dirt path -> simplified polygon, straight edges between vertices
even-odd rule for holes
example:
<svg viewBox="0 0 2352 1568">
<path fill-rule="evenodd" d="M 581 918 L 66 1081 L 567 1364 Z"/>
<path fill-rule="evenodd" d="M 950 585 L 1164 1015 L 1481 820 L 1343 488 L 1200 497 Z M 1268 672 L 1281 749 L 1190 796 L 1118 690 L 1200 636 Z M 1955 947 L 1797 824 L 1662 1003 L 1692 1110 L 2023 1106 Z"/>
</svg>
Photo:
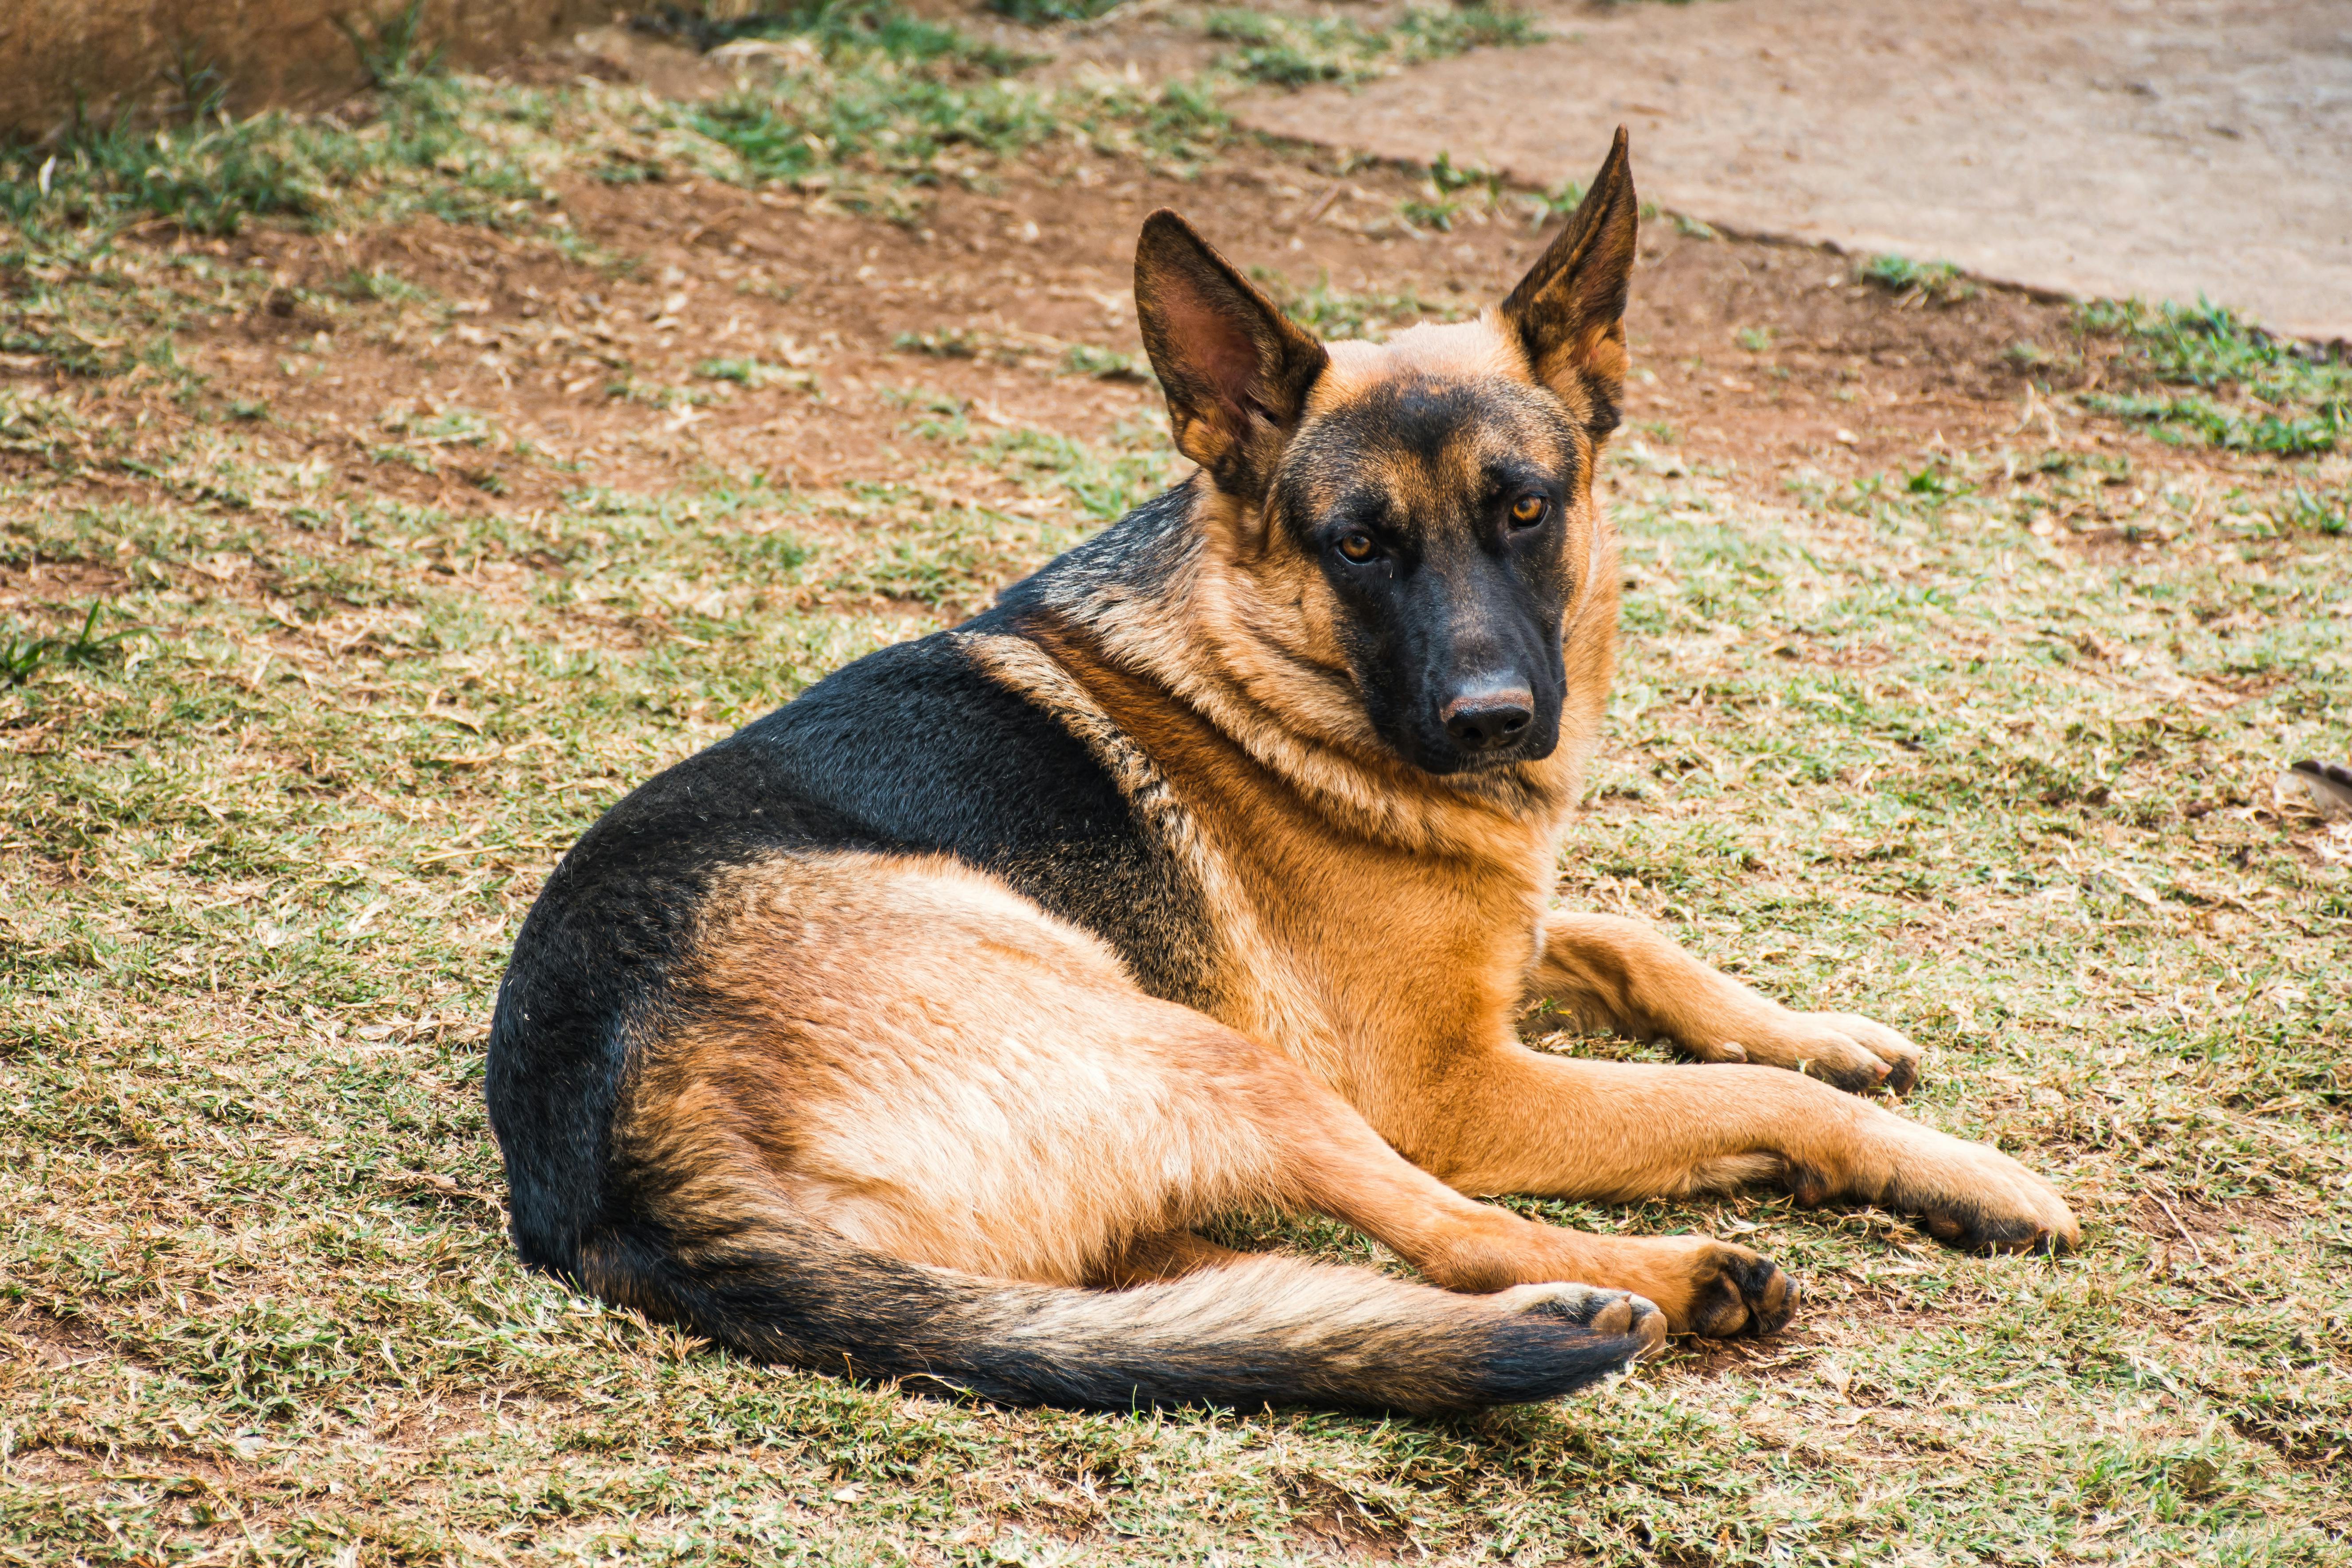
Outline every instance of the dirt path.
<svg viewBox="0 0 2352 1568">
<path fill-rule="evenodd" d="M 2326 340 L 2352 335 L 2352 8 L 2308 0 L 2196 0 L 2158 6 L 2140 0 L 2000 0 L 1963 7 L 1913 0 L 1746 0 L 1739 4 L 1558 8 L 1549 18 L 1555 42 L 1522 50 L 1483 50 L 1350 92 L 1334 88 L 1255 100 L 1244 119 L 1265 131 L 1426 163 L 1441 151 L 1547 185 L 1588 177 L 1615 123 L 1631 125 L 1643 192 L 1669 208 L 1742 230 L 1958 263 L 1979 275 L 2080 295 L 2193 300 L 2201 294 L 2252 312 L 2273 328 Z"/>
</svg>

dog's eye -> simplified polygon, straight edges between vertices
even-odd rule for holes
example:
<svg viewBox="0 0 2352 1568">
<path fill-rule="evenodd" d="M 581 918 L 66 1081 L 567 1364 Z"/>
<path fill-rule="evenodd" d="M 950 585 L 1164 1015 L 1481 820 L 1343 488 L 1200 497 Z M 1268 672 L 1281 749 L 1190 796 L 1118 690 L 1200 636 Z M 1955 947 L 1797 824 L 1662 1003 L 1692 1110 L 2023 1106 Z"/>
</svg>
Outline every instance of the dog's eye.
<svg viewBox="0 0 2352 1568">
<path fill-rule="evenodd" d="M 1513 504 L 1510 514 L 1514 523 L 1524 528 L 1533 527 L 1542 521 L 1546 515 L 1549 503 L 1543 496 L 1529 494 L 1521 497 Z"/>
<path fill-rule="evenodd" d="M 1351 530 L 1338 540 L 1336 547 L 1340 554 L 1350 563 L 1362 563 L 1372 558 L 1377 547 L 1370 535 L 1360 530 Z"/>
</svg>

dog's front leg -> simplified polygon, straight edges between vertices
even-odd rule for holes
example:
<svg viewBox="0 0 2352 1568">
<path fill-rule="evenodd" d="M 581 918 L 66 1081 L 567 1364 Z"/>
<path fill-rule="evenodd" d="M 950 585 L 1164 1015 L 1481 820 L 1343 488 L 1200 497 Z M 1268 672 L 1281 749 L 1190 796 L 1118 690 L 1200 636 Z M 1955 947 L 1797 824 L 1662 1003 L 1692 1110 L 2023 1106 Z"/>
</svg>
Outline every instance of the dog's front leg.
<svg viewBox="0 0 2352 1568">
<path fill-rule="evenodd" d="M 1991 1146 L 1962 1141 L 1812 1079 L 1773 1068 L 1740 1064 L 1704 1068 L 1588 1061 L 1538 1054 L 1509 1040 L 1434 1061 L 1414 1096 L 1412 1124 L 1389 1134 L 1405 1155 L 1465 1194 L 1515 1193 L 1609 1201 L 1682 1196 L 1777 1181 L 1810 1205 L 1845 1199 L 1920 1216 L 1930 1232 L 1955 1246 L 2038 1250 L 2079 1241 L 2079 1225 L 2052 1184 Z"/>
<path fill-rule="evenodd" d="M 1552 1003 L 1586 1027 L 1604 1026 L 1633 1038 L 1665 1038 L 1693 1058 L 1710 1062 L 1746 1062 L 1796 1069 L 1843 1089 L 1859 1091 L 1880 1087 L 1905 1093 L 1915 1084 L 1922 1051 L 1903 1035 L 1867 1018 L 1841 1013 L 1800 1013 L 1785 1007 L 1701 962 L 1644 923 L 1619 917 L 1555 912 L 1547 917 L 1530 1000 Z"/>
</svg>

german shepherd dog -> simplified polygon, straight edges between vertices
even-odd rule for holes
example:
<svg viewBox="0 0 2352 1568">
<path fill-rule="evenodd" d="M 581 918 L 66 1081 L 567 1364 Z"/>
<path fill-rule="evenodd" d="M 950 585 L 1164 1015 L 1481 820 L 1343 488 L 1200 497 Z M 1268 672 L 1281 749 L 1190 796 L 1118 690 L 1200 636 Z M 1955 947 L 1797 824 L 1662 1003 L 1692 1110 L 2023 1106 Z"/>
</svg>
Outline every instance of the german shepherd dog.
<svg viewBox="0 0 2352 1568">
<path fill-rule="evenodd" d="M 1855 1016 L 1792 1012 L 1700 963 L 1636 921 L 1546 909 L 1612 668 L 1620 575 L 1593 473 L 1619 412 L 1638 210 L 1622 131 L 1584 201 L 1522 282 L 1475 322 L 1414 327 L 1384 344 L 1318 342 L 1168 210 L 1146 220 L 1135 262 L 1139 322 L 1192 476 L 1030 576 L 963 626 L 877 652 L 634 792 L 569 851 L 526 920 L 499 997 L 488 1067 L 488 1100 L 511 1186 L 513 1238 L 528 1262 L 752 1357 L 877 1377 L 924 1377 L 995 1401 L 1088 1406 L 1291 1404 L 1427 1412 L 1551 1398 L 1621 1368 L 1671 1331 L 1721 1336 L 1778 1329 L 1799 1293 L 1769 1258 L 1706 1237 L 1602 1237 L 1535 1223 L 1473 1195 L 1517 1193 L 1620 1202 L 1779 1182 L 1802 1201 L 1885 1205 L 1960 1247 L 2056 1247 L 2079 1231 L 2054 1189 L 2003 1153 L 1931 1131 L 1853 1091 L 1909 1087 L 1921 1053 L 1899 1033 Z M 1377 1238 L 1427 1282 L 1216 1246 L 1199 1227 L 1240 1210 L 1316 1212 Z M 1514 1022 L 1538 1001 L 1589 1026 L 1674 1042 L 1706 1068 L 1581 1061 L 1524 1047 Z"/>
</svg>

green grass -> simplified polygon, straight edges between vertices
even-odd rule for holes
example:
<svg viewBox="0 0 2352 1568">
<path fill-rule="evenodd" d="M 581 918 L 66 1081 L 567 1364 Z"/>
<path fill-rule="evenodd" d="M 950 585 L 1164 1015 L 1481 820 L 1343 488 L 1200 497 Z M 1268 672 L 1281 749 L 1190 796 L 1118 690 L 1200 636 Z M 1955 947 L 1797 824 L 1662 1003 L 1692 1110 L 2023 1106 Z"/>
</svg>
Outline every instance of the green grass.
<svg viewBox="0 0 2352 1568">
<path fill-rule="evenodd" d="M 755 357 L 730 356 L 701 360 L 694 369 L 698 375 L 753 389 L 779 384 L 811 392 L 817 390 L 817 379 L 811 371 L 769 363 Z"/>
<path fill-rule="evenodd" d="M 46 665 L 96 666 L 115 650 L 116 645 L 144 628 L 130 626 L 101 634 L 96 630 L 105 605 L 93 600 L 78 629 L 59 635 L 41 636 L 27 632 L 0 633 L 0 685 L 22 685 Z"/>
<path fill-rule="evenodd" d="M 1226 132 L 1213 93 L 1187 82 L 1144 89 L 1112 82 L 1068 91 L 1040 88 L 1016 75 L 1030 61 L 884 4 L 807 5 L 731 24 L 695 24 L 688 35 L 706 44 L 782 36 L 807 40 L 809 53 L 751 70 L 748 84 L 704 103 L 673 103 L 598 86 L 530 89 L 437 74 L 396 38 L 382 44 L 384 62 L 372 121 L 352 127 L 333 117 L 270 112 L 235 121 L 215 113 L 154 128 L 83 126 L 55 146 L 0 143 L 0 269 L 103 265 L 114 237 L 134 223 L 165 221 L 203 236 L 231 236 L 254 220 L 287 220 L 317 229 L 430 215 L 449 222 L 561 233 L 564 220 L 550 181 L 585 173 L 616 183 L 698 176 L 824 192 L 841 208 L 911 219 L 938 185 L 984 181 L 996 163 L 1057 137 L 1075 135 L 1104 149 L 1182 163 L 1202 157 Z M 89 371 L 127 366 L 1 322 L 0 352 L 62 353 Z"/>
<path fill-rule="evenodd" d="M 1861 279 L 1906 298 L 1941 304 L 1956 303 L 1974 296 L 1975 289 L 1954 263 L 1940 260 L 1922 262 L 1890 254 L 1870 256 L 1858 266 L 1855 273 Z"/>
<path fill-rule="evenodd" d="M 1294 89 L 1323 82 L 1357 83 L 1391 74 L 1412 65 L 1459 54 L 1476 47 L 1523 46 L 1547 37 L 1533 19 L 1518 12 L 1483 5 L 1444 7 L 1408 5 L 1395 20 L 1377 26 L 1343 15 L 1310 16 L 1241 9 L 1212 11 L 1202 25 L 1209 38 L 1234 46 L 1218 58 L 1220 68 L 1245 81 Z"/>
<path fill-rule="evenodd" d="M 2226 308 L 2202 301 L 2196 307 L 2102 303 L 2084 308 L 2079 317 L 2085 331 L 2120 335 L 2134 348 L 2148 380 L 2191 391 L 2089 395 L 2084 401 L 2095 410 L 2147 426 L 2161 438 L 2289 458 L 2333 451 L 2352 429 L 2352 363 L 2263 331 Z"/>
<path fill-rule="evenodd" d="M 1303 285 L 1274 268 L 1256 266 L 1249 274 L 1292 319 L 1326 339 L 1360 338 L 1379 342 L 1392 332 L 1423 321 L 1444 321 L 1459 320 L 1475 312 L 1475 307 L 1428 300 L 1411 289 L 1392 292 L 1349 290 L 1333 288 L 1328 274 Z"/>
<path fill-rule="evenodd" d="M 709 49 L 744 39 L 805 38 L 827 58 L 840 61 L 845 56 L 885 58 L 903 64 L 948 65 L 974 74 L 1006 75 L 1034 62 L 1035 58 L 977 40 L 955 26 L 914 14 L 885 0 L 819 0 L 815 3 L 767 6 L 731 20 L 716 20 L 702 16 L 670 13 L 677 31 L 700 48 Z"/>
<path fill-rule="evenodd" d="M 1896 1021 L 1932 1050 L 1917 1115 L 2013 1149 L 2061 1179 L 2089 1222 L 2086 1251 L 2061 1262 L 1953 1256 L 1889 1215 L 1808 1215 L 1763 1194 L 1691 1205 L 1521 1205 L 1590 1227 L 1735 1233 L 1797 1270 L 1811 1295 L 1795 1331 L 1727 1360 L 1684 1354 L 1566 1405 L 1439 1424 L 1256 1413 L 1091 1415 L 992 1411 L 734 1363 L 519 1269 L 499 1234 L 499 1176 L 478 1103 L 482 1026 L 506 942 L 554 856 L 627 786 L 876 645 L 928 629 L 1166 480 L 1164 437 L 961 430 L 954 400 L 914 397 L 938 451 L 1014 476 L 1057 521 L 973 509 L 917 478 L 804 494 L 719 475 L 655 496 L 583 489 L 540 515 L 466 516 L 334 490 L 301 522 L 191 505 L 58 511 L 24 479 L 0 496 L 6 560 L 124 574 L 120 611 L 155 629 L 139 660 L 45 661 L 0 699 L 0 981 L 10 997 L 0 1047 L 9 1396 L 0 1542 L 24 1561 L 184 1559 L 215 1542 L 263 1560 L 640 1557 L 682 1562 L 892 1561 L 929 1542 L 953 1561 L 1171 1560 L 1286 1563 L 1331 1538 L 1452 1561 L 1759 1563 L 1909 1552 L 1926 1561 L 2092 1561 L 2122 1525 L 2147 1562 L 2332 1563 L 2352 1524 L 2335 1470 L 2352 1407 L 2344 980 L 2347 860 L 2325 834 L 2261 808 L 2278 758 L 2352 751 L 2341 632 L 2310 613 L 2352 588 L 2352 560 L 2325 535 L 2210 524 L 2231 501 L 2189 474 L 2129 513 L 2163 547 L 2101 566 L 2028 525 L 2114 492 L 2103 469 L 1960 457 L 1855 486 L 1804 478 L 1777 498 L 1727 479 L 1618 478 L 1630 576 L 1627 651 L 1585 820 L 1562 863 L 1570 901 L 1643 914 L 1781 995 Z M 1382 1262 L 1359 1237 L 1238 1217 L 1235 1237 Z"/>
<path fill-rule="evenodd" d="M 404 78 L 379 96 L 380 116 L 355 130 L 330 119 L 268 112 L 237 122 L 219 117 L 142 132 L 126 122 L 79 131 L 57 148 L 0 148 L 0 219 L 27 236 L 75 249 L 135 218 L 168 218 L 202 236 L 233 235 L 252 219 L 276 216 L 319 222 L 356 207 L 386 217 L 415 208 L 454 222 L 512 222 L 550 195 L 495 124 L 527 125 L 539 108 L 530 94 L 507 93 L 489 104 L 439 77 Z"/>
<path fill-rule="evenodd" d="M 580 174 L 618 184 L 698 176 L 824 193 L 841 208 L 913 220 L 932 188 L 985 183 L 996 163 L 1066 137 L 1109 155 L 1140 155 L 1179 170 L 1194 167 L 1231 133 L 1218 100 L 1234 86 L 1284 78 L 1274 58 L 1319 60 L 1304 79 L 1359 79 L 1482 45 L 1527 43 L 1542 35 L 1520 14 L 1478 6 L 1407 10 L 1392 26 L 1220 11 L 1205 24 L 1213 36 L 1244 46 L 1204 77 L 1142 88 L 1107 79 L 1070 88 L 1042 88 L 1021 75 L 1034 60 L 877 0 L 791 6 L 727 23 L 678 14 L 670 22 L 688 39 L 707 48 L 753 38 L 799 38 L 808 50 L 753 66 L 742 86 L 707 102 L 675 104 L 593 85 L 541 90 L 447 77 L 418 49 L 415 5 L 349 32 L 381 89 L 364 123 L 275 111 L 236 121 L 217 111 L 218 91 L 190 78 L 180 123 L 81 125 L 56 144 L 0 143 L 0 269 L 101 262 L 114 236 L 134 224 L 166 222 L 206 237 L 232 236 L 255 220 L 289 220 L 318 230 L 426 214 L 451 222 L 560 233 L 563 221 L 552 183 Z M 56 353 L 92 374 L 128 366 L 10 325 L 0 326 L 0 352 Z"/>
<path fill-rule="evenodd" d="M 988 0 L 989 9 L 1024 25 L 1042 26 L 1064 22 L 1088 20 L 1103 16 L 1115 9 L 1120 0 Z"/>
</svg>

